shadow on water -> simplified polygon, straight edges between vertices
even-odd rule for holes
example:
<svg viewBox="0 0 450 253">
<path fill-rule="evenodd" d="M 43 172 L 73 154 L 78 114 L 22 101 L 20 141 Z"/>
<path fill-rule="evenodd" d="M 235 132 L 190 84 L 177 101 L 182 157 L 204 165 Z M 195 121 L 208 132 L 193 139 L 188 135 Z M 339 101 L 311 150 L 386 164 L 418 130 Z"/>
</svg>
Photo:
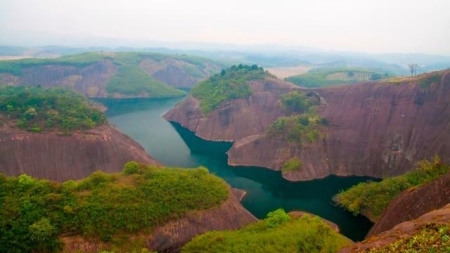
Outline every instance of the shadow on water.
<svg viewBox="0 0 450 253">
<path fill-rule="evenodd" d="M 204 155 L 214 159 L 215 163 L 205 162 L 204 166 L 208 167 L 211 172 L 225 179 L 230 185 L 247 191 L 247 195 L 242 202 L 247 209 L 259 218 L 264 218 L 267 213 L 277 208 L 283 208 L 287 211 L 301 210 L 316 214 L 339 225 L 342 233 L 353 240 L 362 240 L 373 224 L 367 218 L 360 216 L 355 217 L 341 208 L 337 207 L 332 201 L 332 197 L 339 192 L 361 182 L 374 179 L 367 177 L 339 177 L 331 175 L 327 178 L 303 182 L 291 182 L 284 179 L 280 172 L 258 167 L 238 166 L 234 167 L 227 165 L 227 157 L 226 153 L 233 143 L 225 142 L 217 142 L 207 141 L 197 137 L 194 133 L 178 124 L 171 122 L 174 128 L 185 142 L 191 151 L 191 155 L 197 156 Z M 242 183 L 240 182 L 244 179 L 249 179 Z"/>
<path fill-rule="evenodd" d="M 264 168 L 252 167 L 232 167 L 228 165 L 226 151 L 231 147 L 232 143 L 206 141 L 198 137 L 190 131 L 175 123 L 169 123 L 161 117 L 183 98 L 175 98 L 171 99 L 96 99 L 109 108 L 106 114 L 109 121 L 138 142 L 157 160 L 168 166 L 183 167 L 192 167 L 203 166 L 208 168 L 210 172 L 224 179 L 233 187 L 245 190 L 247 193 L 242 203 L 249 211 L 259 218 L 265 217 L 267 213 L 278 208 L 283 208 L 287 211 L 300 210 L 316 214 L 339 225 L 342 233 L 353 240 L 362 240 L 372 225 L 370 221 L 363 217 L 355 217 L 342 209 L 335 206 L 332 201 L 332 197 L 340 191 L 360 182 L 370 180 L 366 177 L 341 177 L 331 176 L 324 179 L 302 182 L 290 182 L 282 178 L 281 173 Z"/>
</svg>

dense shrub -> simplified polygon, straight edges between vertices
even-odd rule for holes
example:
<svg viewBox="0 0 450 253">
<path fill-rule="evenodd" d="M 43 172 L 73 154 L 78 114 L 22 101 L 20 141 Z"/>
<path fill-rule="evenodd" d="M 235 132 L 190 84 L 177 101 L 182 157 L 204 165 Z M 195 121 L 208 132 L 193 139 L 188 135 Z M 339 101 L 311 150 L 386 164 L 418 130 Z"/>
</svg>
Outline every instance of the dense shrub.
<svg viewBox="0 0 450 253">
<path fill-rule="evenodd" d="M 438 252 L 450 252 L 450 228 L 448 225 L 432 223 L 429 223 L 422 226 L 420 231 L 416 234 L 409 236 L 402 237 L 391 243 L 382 247 L 378 248 L 373 248 L 366 251 L 366 252 L 371 253 L 386 253 L 409 252 L 421 253 Z"/>
<path fill-rule="evenodd" d="M 67 132 L 78 129 L 88 129 L 107 122 L 106 118 L 86 97 L 79 93 L 74 91 L 60 88 L 53 88 L 45 89 L 38 87 L 33 87 L 21 86 L 15 87 L 8 86 L 4 87 L 0 87 L 0 112 L 8 119 L 17 121 L 17 126 L 24 129 L 35 132 L 39 132 L 48 129 L 58 129 Z"/>
<path fill-rule="evenodd" d="M 301 143 L 305 140 L 310 143 L 317 141 L 321 137 L 321 133 L 320 128 L 322 124 L 321 118 L 317 114 L 311 113 L 313 114 L 304 114 L 285 117 L 281 117 L 275 120 L 271 125 L 268 130 L 268 135 L 276 138 L 280 138 L 289 142 L 297 143 Z"/>
<path fill-rule="evenodd" d="M 341 192 L 334 197 L 334 201 L 340 206 L 350 211 L 355 215 L 361 214 L 365 215 L 373 220 L 377 220 L 382 213 L 393 199 L 403 191 L 409 188 L 417 186 L 431 181 L 448 172 L 450 168 L 450 165 L 443 165 L 438 157 L 436 157 L 431 161 L 425 160 L 420 162 L 418 168 L 396 177 L 387 178 L 379 182 L 369 182 L 361 183 L 346 190 Z"/>
<path fill-rule="evenodd" d="M 149 232 L 153 228 L 170 220 L 182 217 L 189 211 L 207 209 L 218 205 L 228 197 L 228 187 L 224 181 L 208 173 L 205 168 L 191 169 L 171 169 L 148 166 L 132 162 L 127 164 L 127 169 L 121 174 L 108 174 L 101 172 L 94 173 L 86 179 L 78 181 L 67 181 L 61 184 L 44 180 L 38 180 L 25 175 L 7 178 L 0 174 L 0 252 L 29 252 L 33 250 L 40 250 L 46 252 L 56 251 L 60 249 L 60 244 L 56 236 L 63 234 L 87 236 L 92 239 L 114 242 L 142 230 Z"/>
<path fill-rule="evenodd" d="M 344 246 L 349 245 L 351 241 L 330 228 L 324 221 L 317 217 L 312 217 L 308 215 L 304 215 L 298 218 L 287 215 L 283 210 L 280 209 L 273 212 L 269 213 L 267 218 L 235 231 L 212 231 L 198 236 L 182 248 L 181 252 L 185 253 L 194 252 L 253 252 L 257 253 L 284 252 L 306 252 L 310 253 L 317 252 L 336 252 Z"/>
<path fill-rule="evenodd" d="M 248 97 L 253 93 L 247 82 L 251 80 L 263 79 L 264 78 L 270 76 L 264 69 L 255 65 L 250 66 L 246 65 L 240 65 L 238 66 L 232 66 L 231 68 L 222 70 L 221 73 L 217 74 L 202 82 L 196 85 L 191 91 L 192 95 L 200 101 L 200 106 L 205 115 L 218 107 L 224 101 Z"/>
</svg>

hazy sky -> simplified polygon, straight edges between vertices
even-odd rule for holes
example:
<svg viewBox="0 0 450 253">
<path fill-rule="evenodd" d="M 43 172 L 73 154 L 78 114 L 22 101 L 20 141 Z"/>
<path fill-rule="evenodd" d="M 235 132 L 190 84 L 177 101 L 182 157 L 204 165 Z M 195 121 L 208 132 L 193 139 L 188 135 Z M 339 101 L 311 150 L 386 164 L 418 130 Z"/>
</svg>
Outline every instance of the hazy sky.
<svg viewBox="0 0 450 253">
<path fill-rule="evenodd" d="M 225 1 L 187 0 L 183 1 L 167 0 L 0 0 L 0 44 L 60 44 L 74 44 L 98 37 L 141 41 L 198 42 L 212 42 L 242 44 L 274 44 L 313 47 L 323 49 L 382 53 L 386 52 L 429 53 L 450 55 L 450 0 L 291 0 L 229 0 Z"/>
</svg>

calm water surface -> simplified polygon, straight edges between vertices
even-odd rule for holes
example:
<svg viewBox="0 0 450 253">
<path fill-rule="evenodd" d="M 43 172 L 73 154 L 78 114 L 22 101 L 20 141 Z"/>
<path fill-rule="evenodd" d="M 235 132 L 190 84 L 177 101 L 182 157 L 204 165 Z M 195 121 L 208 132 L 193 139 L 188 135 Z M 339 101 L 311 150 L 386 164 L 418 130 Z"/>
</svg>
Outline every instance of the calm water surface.
<svg viewBox="0 0 450 253">
<path fill-rule="evenodd" d="M 242 201 L 243 205 L 258 218 L 263 218 L 269 212 L 281 207 L 288 211 L 301 210 L 316 214 L 338 224 L 343 234 L 354 240 L 362 240 L 372 224 L 365 217 L 356 217 L 332 204 L 332 196 L 356 183 L 369 180 L 369 178 L 361 177 L 339 177 L 331 176 L 324 179 L 305 182 L 289 182 L 281 177 L 281 173 L 258 167 L 231 167 L 227 165 L 227 157 L 225 153 L 232 145 L 227 143 L 208 142 L 196 137 L 193 133 L 177 124 L 172 124 L 163 119 L 162 115 L 183 99 L 178 98 L 174 99 L 127 99 L 123 100 L 111 99 L 97 99 L 108 108 L 106 115 L 111 123 L 140 143 L 152 157 L 168 166 L 181 167 L 190 167 L 205 166 L 211 172 L 227 181 L 232 186 L 244 190 L 248 193 Z"/>
</svg>

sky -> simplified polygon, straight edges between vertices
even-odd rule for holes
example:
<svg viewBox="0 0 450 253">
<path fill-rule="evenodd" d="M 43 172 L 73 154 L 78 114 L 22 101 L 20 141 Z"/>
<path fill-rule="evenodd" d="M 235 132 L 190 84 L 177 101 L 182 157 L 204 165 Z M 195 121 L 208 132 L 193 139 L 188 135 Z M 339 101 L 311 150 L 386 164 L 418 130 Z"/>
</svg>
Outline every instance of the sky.
<svg viewBox="0 0 450 253">
<path fill-rule="evenodd" d="M 311 47 L 316 49 L 374 53 L 421 53 L 450 55 L 450 0 L 289 0 L 231 0 L 223 1 L 189 0 L 183 1 L 165 0 L 0 0 L 0 44 L 26 46 L 31 45 L 102 46 L 109 41 L 126 44 L 143 46 L 152 41 L 181 43 L 186 42 L 227 43 L 242 45 L 274 44 L 285 46 Z"/>
</svg>

